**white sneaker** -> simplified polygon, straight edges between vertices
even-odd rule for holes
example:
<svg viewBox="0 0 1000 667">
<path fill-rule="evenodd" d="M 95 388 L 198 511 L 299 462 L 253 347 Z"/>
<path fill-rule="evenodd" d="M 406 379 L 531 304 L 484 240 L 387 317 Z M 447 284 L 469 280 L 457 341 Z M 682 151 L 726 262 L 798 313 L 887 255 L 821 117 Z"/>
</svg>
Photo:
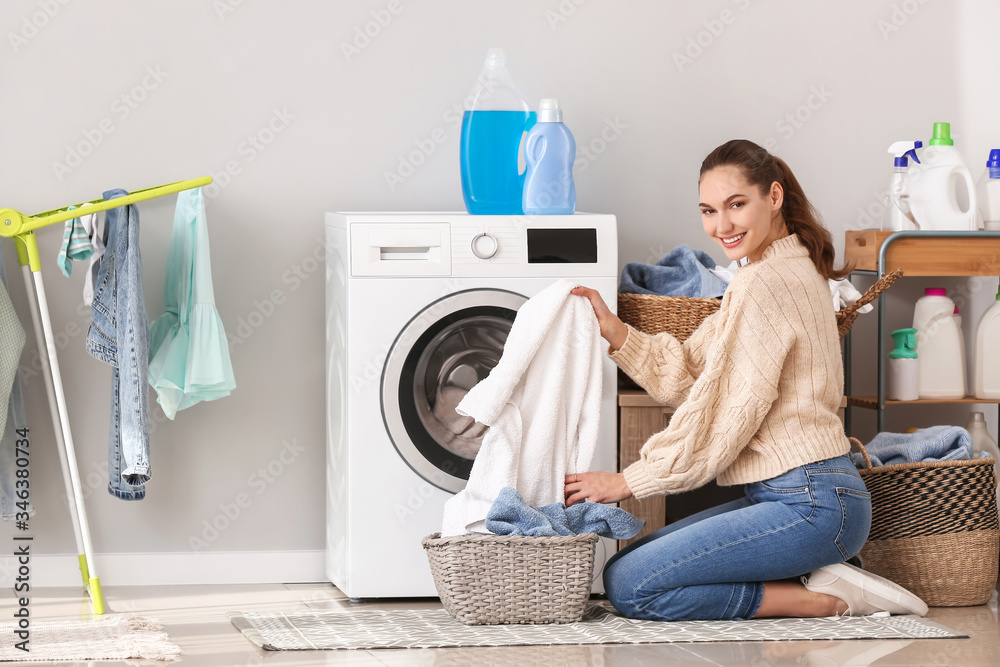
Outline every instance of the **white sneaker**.
<svg viewBox="0 0 1000 667">
<path fill-rule="evenodd" d="M 821 567 L 800 579 L 807 590 L 833 596 L 844 600 L 848 606 L 847 615 L 857 616 L 868 615 L 880 612 L 888 612 L 892 614 L 914 614 L 920 616 L 925 616 L 929 608 L 921 599 L 904 588 L 889 580 L 844 563 Z"/>
</svg>

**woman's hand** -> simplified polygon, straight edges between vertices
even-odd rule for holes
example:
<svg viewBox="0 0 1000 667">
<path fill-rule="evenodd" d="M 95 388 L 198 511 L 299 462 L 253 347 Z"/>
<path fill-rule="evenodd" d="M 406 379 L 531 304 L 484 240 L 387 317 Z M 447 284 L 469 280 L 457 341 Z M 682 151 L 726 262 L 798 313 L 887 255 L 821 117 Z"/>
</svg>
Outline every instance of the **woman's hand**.
<svg viewBox="0 0 1000 667">
<path fill-rule="evenodd" d="M 624 475 L 620 473 L 596 472 L 572 474 L 566 474 L 564 493 L 566 498 L 565 503 L 567 507 L 585 499 L 593 502 L 604 503 L 612 503 L 627 499 L 633 495 L 625 480 Z"/>
<path fill-rule="evenodd" d="M 599 293 L 593 289 L 581 286 L 574 289 L 570 292 L 575 295 L 582 296 L 589 299 L 593 308 L 599 324 L 601 336 L 609 343 L 612 351 L 617 351 L 625 342 L 628 332 L 626 325 L 614 314 L 610 310 Z"/>
</svg>

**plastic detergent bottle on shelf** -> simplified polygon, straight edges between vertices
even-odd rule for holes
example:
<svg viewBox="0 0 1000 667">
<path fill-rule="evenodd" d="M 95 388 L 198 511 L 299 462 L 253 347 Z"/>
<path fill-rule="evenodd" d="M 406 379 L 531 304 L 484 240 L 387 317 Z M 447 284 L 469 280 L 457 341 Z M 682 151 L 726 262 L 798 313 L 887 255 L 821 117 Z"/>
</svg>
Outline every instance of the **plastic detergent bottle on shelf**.
<svg viewBox="0 0 1000 667">
<path fill-rule="evenodd" d="M 467 101 L 462 122 L 460 144 L 460 166 L 463 195 L 467 211 L 471 214 L 521 214 L 524 176 L 519 163 L 521 141 L 525 131 L 534 124 L 535 115 L 522 92 L 514 83 L 506 69 L 504 51 L 500 48 L 491 48 L 488 52 L 484 67 Z"/>
<path fill-rule="evenodd" d="M 1000 231 L 1000 149 L 991 149 L 986 165 L 987 169 L 981 182 L 978 194 L 978 199 L 984 223 L 984 229 L 990 231 Z"/>
<path fill-rule="evenodd" d="M 995 460 L 994 469 L 995 473 L 1000 480 L 1000 448 L 990 435 L 986 426 L 985 418 L 983 412 L 972 412 L 965 430 L 969 432 L 973 448 L 973 458 L 977 458 L 984 452 Z M 998 501 L 1000 501 L 1000 486 L 997 490 Z"/>
<path fill-rule="evenodd" d="M 923 146 L 922 141 L 903 141 L 892 144 L 889 148 L 889 153 L 894 156 L 893 174 L 889 184 L 888 199 L 886 203 L 882 226 L 883 231 L 917 230 L 919 226 L 910 210 L 907 179 L 909 160 L 920 163 L 915 150 Z"/>
<path fill-rule="evenodd" d="M 973 368 L 973 393 L 975 397 L 986 399 L 1000 399 L 1000 289 L 995 300 L 980 319 L 976 329 Z"/>
<path fill-rule="evenodd" d="M 921 230 L 973 231 L 977 230 L 977 198 L 975 182 L 950 138 L 950 123 L 935 123 L 932 137 L 928 146 L 918 151 L 919 163 L 909 165 L 907 175 L 910 209 Z"/>
<path fill-rule="evenodd" d="M 943 288 L 926 288 L 924 296 L 917 300 L 914 311 L 913 326 L 917 331 L 916 336 L 918 360 L 918 391 L 920 399 L 959 399 L 965 397 L 966 379 L 964 349 L 961 330 L 954 315 L 955 305 Z"/>
<path fill-rule="evenodd" d="M 526 170 L 522 202 L 524 213 L 530 215 L 559 214 L 573 214 L 576 207 L 576 193 L 572 171 L 576 156 L 576 144 L 573 135 L 562 121 L 562 112 L 556 99 L 546 98 L 541 100 L 536 123 L 527 134 L 525 142 Z"/>
<path fill-rule="evenodd" d="M 913 328 L 907 328 L 893 331 L 891 335 L 894 341 L 894 348 L 889 354 L 887 397 L 890 400 L 899 400 L 904 401 L 915 400 L 919 398 L 918 384 L 919 380 L 918 357 L 916 349 L 916 336 L 917 330 Z"/>
<path fill-rule="evenodd" d="M 966 429 L 969 433 L 971 438 L 975 457 L 978 457 L 981 452 L 985 452 L 995 459 L 1000 465 L 1000 449 L 997 444 L 990 435 L 988 431 L 983 412 L 972 412 L 970 416 Z"/>
<path fill-rule="evenodd" d="M 960 350 L 960 357 L 964 365 L 968 357 L 965 342 L 964 331 L 962 325 L 962 320 L 959 307 L 956 305 L 953 311 L 953 318 L 957 329 L 959 333 L 958 337 Z M 963 379 L 963 393 L 968 394 L 968 378 L 966 373 L 965 381 Z"/>
</svg>

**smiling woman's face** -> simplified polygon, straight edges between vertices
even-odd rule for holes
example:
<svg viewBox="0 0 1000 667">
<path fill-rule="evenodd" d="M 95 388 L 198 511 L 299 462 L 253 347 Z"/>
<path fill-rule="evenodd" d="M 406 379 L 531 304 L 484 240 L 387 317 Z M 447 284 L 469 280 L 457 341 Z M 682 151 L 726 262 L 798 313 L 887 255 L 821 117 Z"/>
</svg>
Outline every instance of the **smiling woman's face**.
<svg viewBox="0 0 1000 667">
<path fill-rule="evenodd" d="M 699 186 L 700 204 L 704 231 L 722 247 L 730 261 L 748 257 L 751 262 L 758 261 L 771 242 L 788 234 L 780 213 L 783 196 L 783 190 L 777 182 L 772 183 L 768 191 L 762 193 L 759 188 L 748 181 L 739 166 L 725 165 L 708 171 L 702 176 Z"/>
</svg>

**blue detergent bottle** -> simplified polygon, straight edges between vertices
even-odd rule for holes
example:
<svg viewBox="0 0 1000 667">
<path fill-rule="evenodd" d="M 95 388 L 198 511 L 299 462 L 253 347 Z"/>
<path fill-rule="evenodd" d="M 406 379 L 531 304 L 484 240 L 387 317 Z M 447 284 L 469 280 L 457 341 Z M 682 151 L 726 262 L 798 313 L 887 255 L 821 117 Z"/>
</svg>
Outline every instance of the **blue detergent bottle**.
<svg viewBox="0 0 1000 667">
<path fill-rule="evenodd" d="M 506 69 L 504 51 L 500 48 L 490 48 L 483 70 L 468 99 L 469 105 L 463 116 L 460 145 L 460 164 L 463 195 L 467 211 L 471 214 L 495 215 L 522 214 L 522 198 L 524 175 L 519 163 L 520 148 L 523 133 L 535 123 L 535 115 L 522 92 L 514 83 Z"/>
<path fill-rule="evenodd" d="M 573 214 L 576 207 L 576 194 L 572 171 L 576 156 L 576 144 L 572 134 L 562 121 L 562 112 L 556 99 L 548 98 L 541 100 L 536 123 L 527 134 L 525 145 L 526 174 L 523 195 L 523 209 L 525 214 L 534 215 L 557 214 Z"/>
</svg>

